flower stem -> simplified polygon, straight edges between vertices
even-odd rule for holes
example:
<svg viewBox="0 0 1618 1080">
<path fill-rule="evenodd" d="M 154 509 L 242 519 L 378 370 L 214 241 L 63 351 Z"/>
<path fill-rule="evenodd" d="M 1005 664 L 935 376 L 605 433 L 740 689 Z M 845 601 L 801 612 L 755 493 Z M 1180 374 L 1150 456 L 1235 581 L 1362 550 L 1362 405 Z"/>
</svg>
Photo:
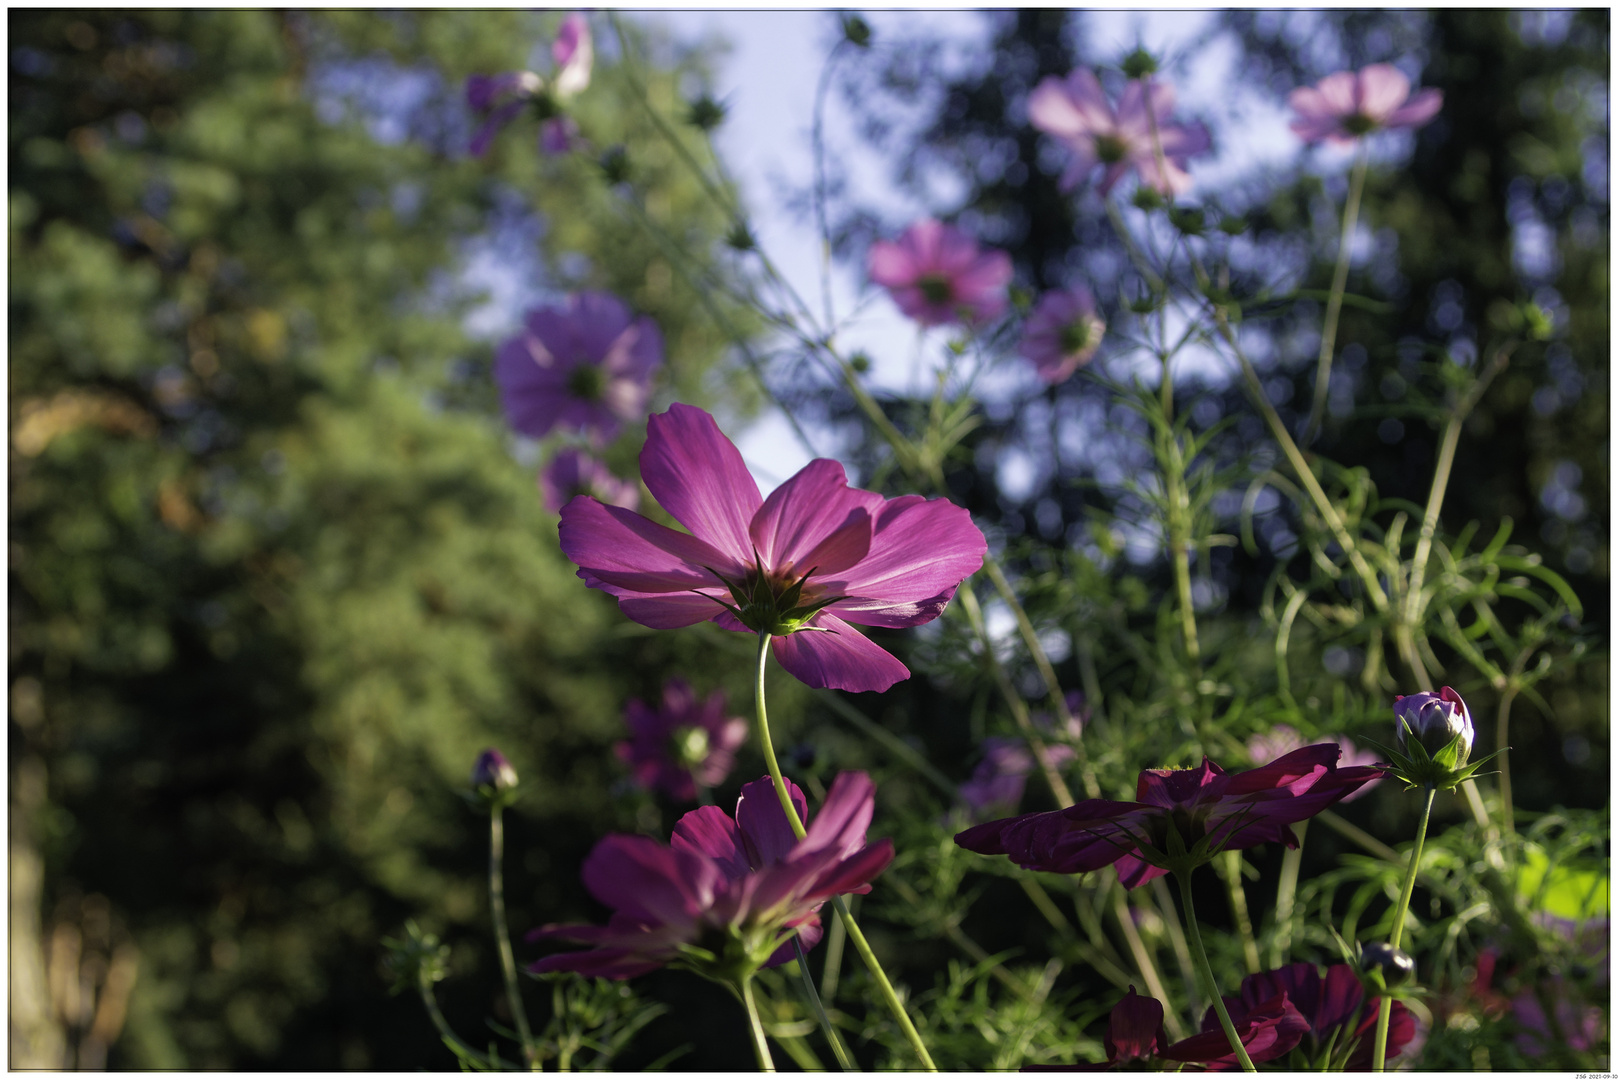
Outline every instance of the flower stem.
<svg viewBox="0 0 1618 1080">
<path fill-rule="evenodd" d="M 507 997 L 525 1061 L 531 1071 L 539 1071 L 540 1064 L 528 1025 L 518 983 L 513 953 L 511 948 L 503 894 L 503 807 L 496 805 L 490 809 L 490 851 L 488 875 L 491 914 Z"/>
<path fill-rule="evenodd" d="M 744 1005 L 748 1015 L 750 1032 L 756 1060 L 761 1072 L 776 1072 L 758 1012 L 752 986 L 752 978 L 750 974 L 740 981 L 740 989 Z"/>
<path fill-rule="evenodd" d="M 1430 784 L 1425 787 L 1423 806 L 1400 898 L 1394 912 L 1394 918 L 1388 944 L 1394 949 L 1399 949 L 1405 919 L 1413 892 L 1436 791 L 1434 786 Z M 1391 1014 L 1391 999 L 1384 996 L 1381 1001 L 1373 1046 L 1372 1071 L 1381 1072 L 1384 1068 L 1386 1046 Z"/>
<path fill-rule="evenodd" d="M 1179 885 L 1194 959 L 1205 986 L 1205 991 L 1210 997 L 1223 1030 L 1244 1071 L 1257 1072 L 1255 1067 L 1236 1032 L 1214 978 L 1205 950 L 1194 910 L 1189 872 L 1176 871 L 1174 875 Z"/>
<path fill-rule="evenodd" d="M 854 1071 L 855 1067 L 841 1038 L 831 1023 L 810 975 L 806 955 L 800 939 L 795 936 L 792 941 L 805 994 L 842 1071 Z"/>
<path fill-rule="evenodd" d="M 836 896 L 833 901 L 849 938 L 870 972 L 896 1021 L 927 1071 L 937 1071 L 932 1059 L 879 962 L 849 910 L 844 897 Z M 759 742 L 779 800 L 795 836 L 801 840 L 805 834 L 805 829 L 790 796 L 775 754 L 770 736 L 766 705 L 765 674 L 769 654 L 770 634 L 760 632 L 755 690 L 756 714 Z"/>
<path fill-rule="evenodd" d="M 1275 935 L 1270 946 L 1269 965 L 1270 969 L 1279 969 L 1289 956 L 1292 933 L 1296 891 L 1301 861 L 1302 847 L 1309 823 L 1306 818 L 1292 829 L 1298 840 L 1298 847 L 1285 849 L 1283 857 L 1274 915 L 1275 925 Z"/>
<path fill-rule="evenodd" d="M 1322 335 L 1312 408 L 1300 442 L 1305 448 L 1311 443 L 1321 427 L 1329 393 L 1330 374 L 1342 302 L 1351 260 L 1351 239 L 1356 225 L 1368 164 L 1367 153 L 1363 139 L 1351 173 L 1349 190 L 1345 206 L 1337 260 Z"/>
</svg>

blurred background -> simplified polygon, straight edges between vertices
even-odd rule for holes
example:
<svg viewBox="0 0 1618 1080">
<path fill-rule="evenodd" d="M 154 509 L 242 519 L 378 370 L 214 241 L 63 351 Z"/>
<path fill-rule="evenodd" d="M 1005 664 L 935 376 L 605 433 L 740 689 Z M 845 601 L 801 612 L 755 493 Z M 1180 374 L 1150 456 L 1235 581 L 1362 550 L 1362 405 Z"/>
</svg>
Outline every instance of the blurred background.
<svg viewBox="0 0 1618 1080">
<path fill-rule="evenodd" d="M 612 290 L 658 320 L 669 348 L 654 408 L 679 399 L 716 410 L 768 487 L 806 459 L 707 313 L 616 199 L 590 154 L 542 159 L 521 122 L 483 160 L 470 157 L 464 78 L 540 64 L 559 12 L 10 11 L 9 818 L 12 1067 L 150 1069 L 401 1069 L 453 1067 L 414 995 L 388 996 L 381 941 L 415 917 L 452 946 L 443 1009 L 463 1033 L 507 1015 L 485 919 L 486 822 L 457 796 L 480 749 L 499 745 L 533 789 L 508 815 L 508 901 L 513 929 L 597 914 L 576 879 L 581 858 L 605 831 L 665 832 L 680 809 L 633 788 L 612 752 L 628 698 L 651 699 L 677 673 L 747 711 L 750 640 L 709 627 L 646 632 L 576 580 L 534 486 L 538 449 L 505 431 L 491 376 L 493 350 L 528 305 L 583 287 Z M 1243 260 L 1326 287 L 1348 167 L 1345 156 L 1304 151 L 1285 137 L 1285 93 L 1334 70 L 1388 60 L 1446 96 L 1437 122 L 1377 144 L 1350 286 L 1380 306 L 1345 309 L 1323 454 L 1366 467 L 1383 498 L 1423 499 L 1438 434 L 1413 406 L 1424 356 L 1476 360 L 1494 305 L 1532 299 L 1555 317 L 1553 339 L 1521 348 L 1464 430 L 1444 523 L 1492 535 L 1503 520 L 1579 593 L 1585 654 L 1539 686 L 1550 711 L 1518 705 L 1511 773 L 1519 807 L 1609 805 L 1609 14 L 1606 10 L 1228 12 L 1173 19 L 1045 11 L 881 15 L 870 49 L 842 56 L 827 87 L 830 211 L 840 303 L 855 299 L 867 244 L 930 211 L 1013 253 L 1020 285 L 1034 292 L 1083 276 L 1113 306 L 1122 258 L 1105 219 L 1055 189 L 1060 163 L 1026 122 L 1025 97 L 1039 79 L 1148 45 L 1216 141 L 1197 191 L 1218 192 L 1214 216 L 1245 221 Z M 761 236 L 808 292 L 818 272 L 804 151 L 821 60 L 842 34 L 831 13 L 751 14 L 728 35 L 724 14 L 625 17 L 656 102 L 673 118 L 705 92 L 729 106 L 735 126 L 718 132 Z M 1119 610 L 1167 578 L 1160 545 L 1096 528 L 1118 510 L 1133 449 L 1098 386 L 1080 378 L 1050 391 L 1010 378 L 989 388 L 983 419 L 949 472 L 952 491 L 1028 567 L 1046 553 L 1111 546 Z M 790 681 L 771 688 L 789 757 L 810 776 L 861 763 L 850 704 L 958 782 L 970 775 L 984 707 L 960 681 L 923 674 L 970 663 L 935 634 L 884 638 L 920 674 L 891 694 L 832 705 Z M 597 76 L 575 112 L 595 148 L 623 144 L 648 211 L 697 251 L 717 249 L 729 224 L 664 148 L 617 76 L 619 43 L 597 22 Z M 689 975 L 662 972 L 635 985 L 669 1008 L 620 1060 L 629 1069 L 693 1044 L 671 1067 L 749 1067 L 724 995 Z M 742 310 L 723 311 L 771 355 L 773 390 L 803 418 L 813 447 L 870 479 L 880 463 L 847 398 Z M 1219 548 L 1205 572 L 1206 617 L 1236 635 L 1257 625 L 1264 581 L 1296 548 L 1296 531 L 1280 513 L 1259 516 L 1255 549 Z M 1307 413 L 1321 306 L 1305 301 L 1276 309 L 1259 359 L 1268 393 L 1290 422 Z M 854 331 L 896 416 L 907 408 L 915 340 L 881 298 Z M 1192 372 L 1204 427 L 1238 411 L 1241 387 L 1213 362 Z M 1322 696 L 1359 661 L 1312 638 L 1292 653 Z M 939 958 L 877 920 L 870 934 L 918 984 Z M 762 769 L 750 744 L 718 802 Z M 1402 820 L 1374 797 L 1355 809 L 1366 826 Z M 1254 451 L 1264 432 L 1236 424 L 1230 454 Z M 631 469 L 640 432 L 612 447 L 612 464 Z"/>
</svg>

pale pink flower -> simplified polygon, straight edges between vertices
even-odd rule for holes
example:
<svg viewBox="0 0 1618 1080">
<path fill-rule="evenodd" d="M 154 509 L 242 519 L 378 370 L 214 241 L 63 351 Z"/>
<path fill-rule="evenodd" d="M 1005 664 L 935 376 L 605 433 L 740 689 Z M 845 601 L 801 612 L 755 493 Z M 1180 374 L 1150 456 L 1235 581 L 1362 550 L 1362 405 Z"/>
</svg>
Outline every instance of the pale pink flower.
<svg viewBox="0 0 1618 1080">
<path fill-rule="evenodd" d="M 1296 116 L 1289 126 L 1308 144 L 1323 141 L 1349 145 L 1366 134 L 1382 129 L 1419 127 L 1431 121 L 1442 107 L 1442 91 L 1428 88 L 1412 96 L 1410 82 L 1401 71 L 1389 64 L 1373 64 L 1356 72 L 1344 70 L 1327 76 L 1314 86 L 1296 88 L 1287 99 Z"/>
<path fill-rule="evenodd" d="M 1130 80 L 1115 111 L 1093 72 L 1078 68 L 1063 79 L 1051 75 L 1040 82 L 1028 99 L 1028 113 L 1033 126 L 1057 139 L 1072 152 L 1074 158 L 1060 178 L 1061 189 L 1069 191 L 1091 175 L 1097 164 L 1105 167 L 1099 190 L 1105 196 L 1130 170 L 1138 171 L 1143 182 L 1167 198 L 1189 190 L 1188 158 L 1211 149 L 1211 138 L 1201 123 L 1179 124 L 1171 122 L 1176 93 L 1168 82 Z"/>
<path fill-rule="evenodd" d="M 1053 385 L 1062 382 L 1093 357 L 1099 346 L 1106 325 L 1097 315 L 1093 296 L 1083 285 L 1074 285 L 1064 290 L 1047 292 L 1040 298 L 1025 325 L 1018 353 L 1029 360 L 1042 380 Z"/>
<path fill-rule="evenodd" d="M 911 225 L 896 241 L 876 241 L 868 253 L 868 273 L 871 281 L 887 288 L 902 313 L 926 327 L 954 322 L 969 325 L 990 321 L 1004 312 L 1008 304 L 1006 290 L 1013 274 L 1011 259 L 1004 251 L 982 251 L 972 237 L 955 227 L 928 218 Z"/>
</svg>

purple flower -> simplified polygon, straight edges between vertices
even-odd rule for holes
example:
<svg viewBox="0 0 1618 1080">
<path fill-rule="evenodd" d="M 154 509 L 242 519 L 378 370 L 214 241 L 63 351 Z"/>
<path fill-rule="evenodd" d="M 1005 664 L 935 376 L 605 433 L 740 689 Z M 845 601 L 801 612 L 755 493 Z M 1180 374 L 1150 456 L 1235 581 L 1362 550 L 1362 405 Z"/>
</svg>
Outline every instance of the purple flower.
<svg viewBox="0 0 1618 1080">
<path fill-rule="evenodd" d="M 567 448 L 557 452 L 550 463 L 541 473 L 538 481 L 544 505 L 553 512 L 559 512 L 568 501 L 581 494 L 591 495 L 608 504 L 632 510 L 639 504 L 639 484 L 618 478 L 604 464 L 582 451 L 572 448 Z"/>
<path fill-rule="evenodd" d="M 1368 1071 L 1372 1055 L 1371 1033 L 1375 1027 L 1382 999 L 1374 996 L 1367 1006 L 1364 989 L 1353 967 L 1345 962 L 1329 966 L 1323 978 L 1313 964 L 1299 962 L 1271 971 L 1247 976 L 1242 982 L 1239 997 L 1223 997 L 1232 1021 L 1239 1026 L 1246 1016 L 1283 993 L 1306 1022 L 1305 1061 L 1295 1063 L 1299 1069 L 1319 1069 L 1319 1055 L 1331 1046 L 1335 1060 L 1355 1039 L 1361 1040 L 1344 1065 L 1347 1071 Z M 1393 1002 L 1385 1057 L 1392 1061 L 1415 1036 L 1414 1016 L 1401 1002 Z M 1203 1019 L 1203 1032 L 1222 1035 L 1216 1012 L 1210 1008 Z"/>
<path fill-rule="evenodd" d="M 557 106 L 589 86 L 593 62 L 593 44 L 588 24 L 582 14 L 572 13 L 563 20 L 551 49 L 556 71 L 548 85 L 541 76 L 528 71 L 469 76 L 466 85 L 467 105 L 485 118 L 472 140 L 469 150 L 475 157 L 485 154 L 500 131 L 521 113 L 524 107 L 532 102 L 541 114 L 540 148 L 547 154 L 562 154 L 576 145 L 578 130 L 572 119 L 556 114 Z"/>
<path fill-rule="evenodd" d="M 1064 79 L 1048 75 L 1029 96 L 1028 111 L 1032 126 L 1056 138 L 1073 153 L 1073 159 L 1059 180 L 1062 190 L 1071 190 L 1090 175 L 1098 164 L 1105 167 L 1099 190 L 1105 196 L 1129 170 L 1138 170 L 1144 183 L 1166 197 L 1188 191 L 1192 180 L 1186 171 L 1188 159 L 1211 148 L 1208 132 L 1200 123 L 1181 125 L 1170 122 L 1176 94 L 1169 83 L 1130 80 L 1115 112 L 1092 71 L 1077 68 Z"/>
<path fill-rule="evenodd" d="M 551 93 L 561 101 L 570 98 L 589 86 L 593 64 L 593 41 L 587 20 L 582 13 L 573 12 L 564 19 L 552 44 L 551 52 L 556 68 L 551 84 Z"/>
<path fill-rule="evenodd" d="M 903 664 L 855 630 L 851 623 L 890 628 L 917 626 L 939 616 L 961 582 L 981 566 L 987 543 L 966 511 L 947 502 L 912 495 L 891 499 L 847 486 L 844 468 L 834 460 L 816 459 L 763 499 L 734 445 L 720 432 L 711 415 L 691 406 L 679 404 L 651 417 L 640 459 L 643 482 L 666 512 L 691 531 L 685 534 L 585 496 L 575 499 L 561 510 L 560 545 L 587 584 L 615 596 L 626 617 L 661 630 L 712 620 L 725 629 L 772 634 L 774 654 L 781 666 L 811 687 L 883 691 L 910 674 Z"/>
<path fill-rule="evenodd" d="M 533 309 L 527 314 L 523 331 L 499 347 L 494 371 L 509 424 L 519 433 L 539 439 L 556 427 L 595 432 L 602 440 L 615 437 L 622 423 L 637 421 L 646 411 L 650 375 L 663 361 L 663 342 L 657 326 L 648 316 L 633 318 L 626 304 L 610 294 L 586 292 L 569 296 L 562 306 Z"/>
<path fill-rule="evenodd" d="M 868 252 L 868 273 L 870 280 L 887 288 L 902 313 L 926 327 L 955 322 L 968 325 L 989 321 L 1003 313 L 1008 304 L 1006 290 L 1012 276 L 1011 256 L 1001 251 L 982 251 L 968 233 L 929 218 L 912 224 L 896 241 L 876 241 Z"/>
<path fill-rule="evenodd" d="M 1409 79 L 1391 64 L 1373 64 L 1356 72 L 1344 70 L 1327 76 L 1314 86 L 1296 88 L 1287 101 L 1296 114 L 1290 126 L 1306 143 L 1325 141 L 1347 145 L 1373 131 L 1391 128 L 1414 128 L 1428 123 L 1442 107 L 1442 91 L 1428 88 L 1411 97 Z"/>
<path fill-rule="evenodd" d="M 1041 297 L 1025 325 L 1018 352 L 1033 364 L 1040 378 L 1050 384 L 1060 383 L 1093 357 L 1098 348 L 1106 325 L 1097 315 L 1093 296 L 1083 285 L 1075 285 L 1065 290 L 1048 292 Z"/>
<path fill-rule="evenodd" d="M 1519 1030 L 1516 1040 L 1518 1048 L 1531 1058 L 1542 1058 L 1554 1044 L 1560 1043 L 1577 1052 L 1589 1052 L 1607 1041 L 1604 1011 L 1599 1005 L 1586 1004 L 1576 999 L 1571 986 L 1559 975 L 1552 975 L 1541 989 L 1551 1004 L 1551 1016 L 1547 1016 L 1544 1004 L 1532 989 L 1526 989 L 1511 1000 L 1512 1014 Z"/>
<path fill-rule="evenodd" d="M 735 751 L 747 738 L 747 720 L 726 716 L 725 695 L 716 691 L 700 704 L 688 683 L 678 678 L 665 682 L 659 709 L 653 709 L 637 699 L 629 702 L 625 715 L 631 738 L 614 746 L 618 757 L 631 767 L 636 781 L 645 789 L 659 789 L 676 800 L 695 801 L 697 783 L 709 788 L 721 783 L 734 765 Z"/>
<path fill-rule="evenodd" d="M 1429 755 L 1435 755 L 1461 735 L 1461 743 L 1455 766 L 1464 766 L 1470 754 L 1474 739 L 1474 727 L 1466 704 L 1452 688 L 1445 686 L 1438 692 L 1426 691 L 1410 695 L 1396 696 L 1394 705 L 1397 746 L 1400 751 L 1406 751 L 1408 740 L 1413 737 Z"/>
<path fill-rule="evenodd" d="M 1110 1014 L 1108 1032 L 1102 1042 L 1109 1059 L 1102 1064 L 1070 1066 L 1026 1066 L 1023 1071 L 1101 1071 L 1120 1068 L 1170 1071 L 1167 1062 L 1198 1063 L 1217 1070 L 1237 1060 L 1222 1029 L 1202 1033 L 1169 1046 L 1163 1032 L 1164 1006 L 1154 998 L 1141 997 L 1132 986 Z M 1282 992 L 1259 1007 L 1243 1010 L 1239 1019 L 1233 1012 L 1232 1019 L 1239 1040 L 1253 1062 L 1270 1061 L 1287 1053 L 1296 1046 L 1308 1029 L 1308 1023 Z"/>
<path fill-rule="evenodd" d="M 518 783 L 518 776 L 514 767 L 498 749 L 490 748 L 482 752 L 475 763 L 471 778 L 472 788 L 488 786 L 497 791 L 505 791 L 516 787 Z"/>
<path fill-rule="evenodd" d="M 955 836 L 957 844 L 981 854 L 1006 854 L 1024 868 L 1059 873 L 1083 873 L 1116 863 L 1121 882 L 1131 889 L 1176 868 L 1189 869 L 1222 850 L 1241 850 L 1271 841 L 1297 847 L 1290 824 L 1313 816 L 1381 773 L 1375 767 L 1336 768 L 1340 747 L 1328 743 L 1305 747 L 1259 768 L 1229 775 L 1205 758 L 1201 766 L 1187 770 L 1151 769 L 1140 772 L 1135 803 L 1092 799 L 1058 811 L 1030 814 L 976 826 Z"/>
<path fill-rule="evenodd" d="M 1256 764 L 1271 761 L 1306 745 L 1303 736 L 1290 726 L 1277 723 L 1267 733 L 1251 736 L 1246 744 L 1250 760 Z M 1379 763 L 1376 752 L 1360 750 L 1347 737 L 1333 736 L 1343 750 L 1338 766 L 1373 766 Z M 1383 777 L 1380 771 L 1377 776 L 1340 800 L 1350 802 L 1362 797 L 1380 783 Z"/>
<path fill-rule="evenodd" d="M 590 949 L 547 957 L 530 966 L 533 972 L 568 971 L 620 980 L 676 963 L 725 978 L 792 959 L 791 939 L 796 935 L 807 950 L 822 936 L 817 909 L 828 899 L 841 894 L 870 892 L 869 882 L 894 858 L 891 840 L 867 845 L 866 834 L 874 809 L 874 783 L 862 772 L 839 773 L 803 839 L 796 840 L 768 776 L 744 786 L 733 818 L 715 806 L 704 806 L 681 817 L 669 847 L 643 836 L 610 835 L 599 842 L 585 861 L 582 874 L 587 890 L 614 912 L 605 928 L 588 925 L 548 926 L 528 934 L 529 941 L 559 939 L 589 944 Z M 803 792 L 788 781 L 789 791 L 801 819 L 807 815 Z"/>
<path fill-rule="evenodd" d="M 1022 798 L 1027 778 L 1037 768 L 1034 756 L 1022 739 L 991 736 L 985 738 L 982 745 L 984 757 L 975 769 L 970 780 L 959 787 L 959 795 L 977 817 L 993 812 L 1015 811 Z M 1046 755 L 1053 768 L 1060 768 L 1075 757 L 1074 751 L 1069 746 L 1047 746 Z"/>
</svg>

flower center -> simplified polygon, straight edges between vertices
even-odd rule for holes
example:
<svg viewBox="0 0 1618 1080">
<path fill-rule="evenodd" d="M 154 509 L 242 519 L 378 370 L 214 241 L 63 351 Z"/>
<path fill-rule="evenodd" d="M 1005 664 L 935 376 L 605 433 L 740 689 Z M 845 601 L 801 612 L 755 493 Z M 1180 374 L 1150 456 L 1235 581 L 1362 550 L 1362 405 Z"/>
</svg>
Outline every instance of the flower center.
<svg viewBox="0 0 1618 1080">
<path fill-rule="evenodd" d="M 845 598 L 840 595 L 822 596 L 823 588 L 807 584 L 817 568 L 812 568 L 794 581 L 780 574 L 764 575 L 756 563 L 743 580 L 733 581 L 708 568 L 728 589 L 734 602 L 717 601 L 754 633 L 768 633 L 774 636 L 785 636 L 801 630 L 820 630 L 809 624 L 814 615 L 827 606 Z"/>
<path fill-rule="evenodd" d="M 1366 134 L 1376 129 L 1379 125 L 1375 119 L 1360 113 L 1356 113 L 1345 117 L 1340 121 L 1342 129 L 1352 135 L 1359 136 Z"/>
<path fill-rule="evenodd" d="M 606 377 L 601 368 L 593 363 L 586 362 L 578 364 L 568 373 L 566 386 L 569 394 L 576 399 L 591 402 L 599 401 L 604 395 L 606 387 Z"/>
<path fill-rule="evenodd" d="M 1104 164 L 1115 164 L 1123 160 L 1128 150 L 1128 145 L 1125 140 L 1115 135 L 1103 134 L 1095 137 L 1095 151 L 1098 159 Z"/>
<path fill-rule="evenodd" d="M 1080 352 L 1088 346 L 1092 339 L 1091 327 L 1088 320 L 1082 317 L 1062 327 L 1060 334 L 1060 345 L 1064 354 L 1072 354 Z"/>
<path fill-rule="evenodd" d="M 934 274 L 921 276 L 917 282 L 917 286 L 929 303 L 938 304 L 948 303 L 952 298 L 953 292 L 951 282 L 945 276 Z"/>
<path fill-rule="evenodd" d="M 703 763 L 708 757 L 710 745 L 708 731 L 700 727 L 681 727 L 674 729 L 671 735 L 671 745 L 674 759 L 689 769 L 695 768 Z"/>
</svg>

